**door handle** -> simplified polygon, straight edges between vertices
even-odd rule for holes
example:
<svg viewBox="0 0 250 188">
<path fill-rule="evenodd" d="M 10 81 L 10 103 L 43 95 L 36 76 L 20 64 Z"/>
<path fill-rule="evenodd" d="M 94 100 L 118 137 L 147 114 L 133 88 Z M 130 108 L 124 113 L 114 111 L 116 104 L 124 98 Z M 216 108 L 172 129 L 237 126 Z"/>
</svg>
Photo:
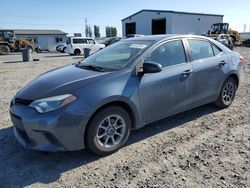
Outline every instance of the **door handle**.
<svg viewBox="0 0 250 188">
<path fill-rule="evenodd" d="M 192 74 L 193 70 L 191 68 L 190 70 L 186 70 L 183 72 L 182 73 L 183 76 L 188 76 Z"/>
<path fill-rule="evenodd" d="M 228 62 L 224 60 L 223 60 L 221 61 L 220 61 L 219 65 L 223 66 Z"/>
</svg>

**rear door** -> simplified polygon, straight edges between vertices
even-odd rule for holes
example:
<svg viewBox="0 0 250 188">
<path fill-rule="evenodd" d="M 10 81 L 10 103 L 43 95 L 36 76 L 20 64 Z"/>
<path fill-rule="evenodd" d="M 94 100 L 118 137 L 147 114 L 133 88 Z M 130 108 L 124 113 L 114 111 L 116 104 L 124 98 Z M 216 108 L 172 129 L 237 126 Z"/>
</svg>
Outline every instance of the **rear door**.
<svg viewBox="0 0 250 188">
<path fill-rule="evenodd" d="M 228 65 L 228 59 L 225 53 L 217 46 L 208 40 L 204 39 L 199 39 L 191 38 L 187 39 L 188 47 L 192 66 L 194 70 L 193 76 L 194 86 L 193 101 L 195 106 L 206 103 L 214 101 L 217 97 L 220 91 L 222 83 L 224 81 L 229 68 Z"/>
<path fill-rule="evenodd" d="M 173 114 L 183 111 L 188 108 L 192 103 L 192 94 L 193 89 L 192 72 L 192 66 L 189 62 L 188 64 L 183 44 L 181 39 L 166 42 L 160 45 L 153 50 L 146 56 L 145 61 L 152 61 L 161 64 L 163 68 L 161 72 L 157 73 L 153 73 L 145 74 L 141 77 L 139 83 L 139 87 L 140 105 L 144 123 L 148 123 Z"/>
</svg>

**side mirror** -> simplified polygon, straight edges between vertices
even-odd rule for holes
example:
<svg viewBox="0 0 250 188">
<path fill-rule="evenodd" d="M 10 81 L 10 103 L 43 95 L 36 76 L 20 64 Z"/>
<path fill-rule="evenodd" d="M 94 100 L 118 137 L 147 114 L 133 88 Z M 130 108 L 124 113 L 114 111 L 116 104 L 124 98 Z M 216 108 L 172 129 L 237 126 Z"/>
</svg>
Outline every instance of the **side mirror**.
<svg viewBox="0 0 250 188">
<path fill-rule="evenodd" d="M 145 63 L 144 61 L 143 68 L 143 73 L 154 73 L 161 72 L 162 70 L 162 65 L 158 63 L 150 61 L 146 61 Z"/>
</svg>

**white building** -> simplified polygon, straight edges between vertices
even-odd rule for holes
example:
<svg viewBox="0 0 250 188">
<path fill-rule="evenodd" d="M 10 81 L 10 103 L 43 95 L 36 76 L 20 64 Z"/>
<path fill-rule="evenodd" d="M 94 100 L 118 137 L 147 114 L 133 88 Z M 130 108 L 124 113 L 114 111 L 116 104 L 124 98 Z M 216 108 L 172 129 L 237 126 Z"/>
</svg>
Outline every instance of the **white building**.
<svg viewBox="0 0 250 188">
<path fill-rule="evenodd" d="M 54 51 L 55 50 L 57 45 L 66 43 L 66 37 L 67 33 L 64 32 L 59 30 L 36 30 L 18 29 L 14 29 L 15 34 L 17 39 L 23 38 L 25 39 L 29 39 L 33 38 L 35 39 L 35 43 L 42 48 L 42 50 Z"/>
<path fill-rule="evenodd" d="M 223 23 L 223 15 L 197 13 L 179 12 L 175 11 L 155 10 L 146 10 L 144 9 L 132 15 L 127 17 L 122 20 L 122 28 L 123 36 L 127 36 L 129 34 L 142 34 L 146 35 L 159 34 L 204 34 L 210 29 L 212 24 L 217 23 Z"/>
</svg>

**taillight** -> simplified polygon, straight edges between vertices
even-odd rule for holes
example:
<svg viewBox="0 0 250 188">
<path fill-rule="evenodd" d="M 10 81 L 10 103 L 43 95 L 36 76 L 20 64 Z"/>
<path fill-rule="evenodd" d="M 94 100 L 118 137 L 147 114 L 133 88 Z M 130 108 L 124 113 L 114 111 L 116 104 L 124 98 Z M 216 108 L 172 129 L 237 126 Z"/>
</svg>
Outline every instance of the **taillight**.
<svg viewBox="0 0 250 188">
<path fill-rule="evenodd" d="M 244 58 L 243 56 L 240 56 L 240 61 L 243 62 Z"/>
</svg>

